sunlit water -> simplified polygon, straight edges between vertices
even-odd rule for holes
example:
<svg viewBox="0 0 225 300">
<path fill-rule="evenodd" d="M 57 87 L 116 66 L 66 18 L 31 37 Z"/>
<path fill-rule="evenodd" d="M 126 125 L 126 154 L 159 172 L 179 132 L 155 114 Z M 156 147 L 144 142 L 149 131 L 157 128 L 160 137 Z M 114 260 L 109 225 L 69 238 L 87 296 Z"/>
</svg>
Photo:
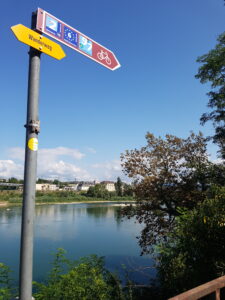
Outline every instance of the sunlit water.
<svg viewBox="0 0 225 300">
<path fill-rule="evenodd" d="M 35 234 L 34 243 L 34 280 L 41 281 L 45 280 L 50 267 L 50 263 L 52 259 L 52 253 L 56 252 L 57 248 L 64 248 L 67 252 L 67 256 L 72 259 L 77 259 L 80 257 L 95 254 L 105 257 L 106 267 L 112 271 L 117 271 L 123 279 L 124 277 L 124 270 L 122 266 L 124 264 L 128 272 L 130 278 L 141 283 L 147 283 L 150 278 L 154 277 L 154 271 L 148 268 L 143 269 L 152 265 L 152 260 L 148 257 L 140 256 L 140 248 L 135 237 L 140 234 L 141 226 L 132 220 L 118 220 L 116 212 L 121 204 L 110 203 L 86 204 L 68 204 L 46 205 L 36 206 Z M 5 208 L 0 208 L 0 261 L 8 265 L 13 271 L 14 277 L 17 282 L 18 278 L 20 238 L 21 212 L 21 207 L 14 207 L 9 209 Z"/>
</svg>

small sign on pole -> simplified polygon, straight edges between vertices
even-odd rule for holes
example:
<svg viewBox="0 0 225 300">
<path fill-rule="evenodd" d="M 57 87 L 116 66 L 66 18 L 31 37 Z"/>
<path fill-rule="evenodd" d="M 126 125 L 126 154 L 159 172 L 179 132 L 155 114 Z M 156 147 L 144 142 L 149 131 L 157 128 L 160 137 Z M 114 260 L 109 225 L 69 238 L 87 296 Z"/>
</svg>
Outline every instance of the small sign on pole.
<svg viewBox="0 0 225 300">
<path fill-rule="evenodd" d="M 47 38 L 25 26 L 21 24 L 17 24 L 19 25 L 12 26 L 11 29 L 16 37 L 19 41 L 28 45 L 56 59 L 60 60 L 66 56 L 63 50 L 60 45 Z"/>
<path fill-rule="evenodd" d="M 40 8 L 38 8 L 37 15 L 37 22 L 36 29 L 41 32 L 57 40 L 71 48 L 76 51 L 77 51 L 98 63 L 111 70 L 115 70 L 120 67 L 120 64 L 113 52 L 77 30 Z"/>
</svg>

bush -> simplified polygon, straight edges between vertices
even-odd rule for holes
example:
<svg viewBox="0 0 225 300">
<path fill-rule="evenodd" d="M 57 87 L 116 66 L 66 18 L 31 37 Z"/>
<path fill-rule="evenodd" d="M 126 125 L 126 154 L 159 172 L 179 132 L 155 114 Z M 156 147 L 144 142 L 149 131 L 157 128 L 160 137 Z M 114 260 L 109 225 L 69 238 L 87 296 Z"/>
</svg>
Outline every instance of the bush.
<svg viewBox="0 0 225 300">
<path fill-rule="evenodd" d="M 180 216 L 176 218 L 175 227 L 169 235 L 167 239 L 156 248 L 157 256 L 159 280 L 166 297 L 169 297 L 214 279 L 225 274 L 225 197 L 224 188 L 213 187 L 210 194 L 215 196 L 211 199 L 208 199 L 194 209 L 190 211 L 183 209 L 179 209 Z"/>
<path fill-rule="evenodd" d="M 96 184 L 95 186 L 91 186 L 88 190 L 86 194 L 89 197 L 101 198 L 106 199 L 110 198 L 110 192 L 106 189 L 104 185 L 100 184 Z"/>
<path fill-rule="evenodd" d="M 78 261 L 74 262 L 67 260 L 64 255 L 65 253 L 64 249 L 59 249 L 53 262 L 53 267 L 46 284 L 40 283 L 35 283 L 37 290 L 34 296 L 36 300 L 72 300 L 76 299 L 83 300 L 93 300 L 126 299 L 123 293 L 119 280 L 104 267 L 104 262 L 103 258 L 93 255 L 88 257 L 82 258 Z"/>
<path fill-rule="evenodd" d="M 10 300 L 12 296 L 12 291 L 11 281 L 12 281 L 10 277 L 10 272 L 11 272 L 8 266 L 7 266 L 2 263 L 0 263 L 0 300 Z"/>
</svg>

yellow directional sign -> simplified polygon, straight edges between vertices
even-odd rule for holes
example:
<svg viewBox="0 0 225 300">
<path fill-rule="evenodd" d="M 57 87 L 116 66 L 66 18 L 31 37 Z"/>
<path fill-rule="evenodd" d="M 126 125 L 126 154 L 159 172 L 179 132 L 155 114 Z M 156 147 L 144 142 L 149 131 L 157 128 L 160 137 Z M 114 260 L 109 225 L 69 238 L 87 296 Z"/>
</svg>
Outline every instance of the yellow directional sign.
<svg viewBox="0 0 225 300">
<path fill-rule="evenodd" d="M 32 30 L 21 24 L 17 24 L 19 25 L 12 26 L 11 29 L 18 40 L 50 56 L 59 60 L 65 57 L 66 56 L 63 50 L 60 45 L 47 38 Z"/>
</svg>

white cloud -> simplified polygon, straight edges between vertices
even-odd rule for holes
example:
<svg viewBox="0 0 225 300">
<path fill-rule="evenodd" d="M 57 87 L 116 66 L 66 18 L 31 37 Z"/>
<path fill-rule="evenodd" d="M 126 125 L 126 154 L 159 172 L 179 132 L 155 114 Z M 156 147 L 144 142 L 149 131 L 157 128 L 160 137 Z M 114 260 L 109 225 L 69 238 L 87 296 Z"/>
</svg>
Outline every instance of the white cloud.
<svg viewBox="0 0 225 300">
<path fill-rule="evenodd" d="M 85 154 L 76 149 L 63 147 L 57 147 L 55 148 L 49 148 L 39 149 L 38 154 L 37 177 L 49 179 L 58 179 L 63 181 L 76 179 L 79 180 L 116 180 L 117 177 L 124 177 L 122 173 L 121 163 L 119 160 L 115 160 L 93 164 L 83 167 L 83 163 L 79 161 L 85 158 Z M 5 178 L 12 177 L 22 178 L 23 176 L 24 148 L 15 147 L 8 150 L 8 155 L 11 160 L 0 161 L 0 176 Z M 96 151 L 92 148 L 85 148 L 90 153 L 95 153 Z"/>
<path fill-rule="evenodd" d="M 121 171 L 122 170 L 121 166 L 121 162 L 118 160 L 114 160 L 110 162 L 99 163 L 97 164 L 93 164 L 92 167 L 97 169 L 102 168 L 109 170 L 117 171 Z"/>
<path fill-rule="evenodd" d="M 81 180 L 90 180 L 90 176 L 88 172 L 80 167 L 76 166 L 73 162 L 73 160 L 81 160 L 85 155 L 76 149 L 63 147 L 57 147 L 55 148 L 46 148 L 38 150 L 37 176 L 38 177 L 53 179 L 57 178 L 61 180 L 71 180 L 75 178 L 79 178 Z M 7 178 L 13 176 L 21 178 L 23 175 L 23 166 L 20 164 L 18 164 L 11 159 L 8 164 L 0 165 L 0 176 Z M 19 147 L 9 148 L 9 157 L 17 161 L 17 160 L 23 162 L 24 160 L 24 149 Z"/>
<path fill-rule="evenodd" d="M 38 177 L 44 178 L 55 179 L 59 179 L 63 181 L 69 180 L 73 180 L 76 178 L 80 180 L 90 180 L 90 176 L 88 172 L 85 170 L 73 164 L 69 163 L 66 162 L 62 160 L 58 161 L 51 160 L 47 162 L 46 158 L 44 161 L 39 161 L 38 165 L 38 169 L 37 174 L 38 172 Z"/>
<path fill-rule="evenodd" d="M 112 160 L 114 161 L 109 161 L 102 163 L 93 164 L 91 167 L 96 170 L 96 174 L 98 174 L 100 180 L 105 180 L 103 179 L 112 180 L 116 180 L 117 176 L 121 177 L 123 176 L 122 171 L 121 162 L 118 160 Z"/>
<path fill-rule="evenodd" d="M 38 153 L 38 169 L 37 167 L 38 177 L 40 177 L 52 179 L 57 178 L 61 180 L 73 180 L 77 178 L 84 180 L 89 180 L 90 176 L 87 171 L 77 166 L 73 162 L 64 161 L 70 159 L 81 160 L 85 155 L 78 150 L 70 148 L 62 147 L 56 147 L 58 148 L 46 149 L 40 149 Z M 65 159 L 60 159 L 63 157 Z"/>
<path fill-rule="evenodd" d="M 9 157 L 17 160 L 23 161 L 25 156 L 25 152 L 23 148 L 17 147 L 12 147 L 14 148 L 10 148 L 8 151 L 9 153 Z"/>
<path fill-rule="evenodd" d="M 81 159 L 86 155 L 82 153 L 79 150 L 70 148 L 62 147 L 56 147 L 58 148 L 41 149 L 39 150 L 38 155 L 40 158 L 44 158 L 49 157 L 47 158 L 55 159 L 60 156 L 68 156 L 72 158 L 80 160 Z"/>
<path fill-rule="evenodd" d="M 86 149 L 89 153 L 96 154 L 97 152 L 94 148 L 90 147 L 86 147 Z"/>
<path fill-rule="evenodd" d="M 218 159 L 211 159 L 211 162 L 215 164 L 220 164 L 224 163 L 224 160 L 220 158 L 216 158 Z"/>
<path fill-rule="evenodd" d="M 38 153 L 38 157 L 41 159 L 49 159 L 54 160 L 61 156 L 66 156 L 71 157 L 71 158 L 80 160 L 81 159 L 86 155 L 82 153 L 79 150 L 71 148 L 61 147 L 57 147 L 55 148 L 47 148 L 39 149 Z M 9 148 L 9 154 L 10 158 L 17 159 L 23 161 L 24 159 L 24 149 L 19 147 Z"/>
<path fill-rule="evenodd" d="M 14 161 L 10 160 L 0 160 L 0 178 L 6 178 L 15 177 L 19 179 L 23 177 L 23 169 L 24 169 L 23 165 L 19 164 L 16 164 Z"/>
</svg>

